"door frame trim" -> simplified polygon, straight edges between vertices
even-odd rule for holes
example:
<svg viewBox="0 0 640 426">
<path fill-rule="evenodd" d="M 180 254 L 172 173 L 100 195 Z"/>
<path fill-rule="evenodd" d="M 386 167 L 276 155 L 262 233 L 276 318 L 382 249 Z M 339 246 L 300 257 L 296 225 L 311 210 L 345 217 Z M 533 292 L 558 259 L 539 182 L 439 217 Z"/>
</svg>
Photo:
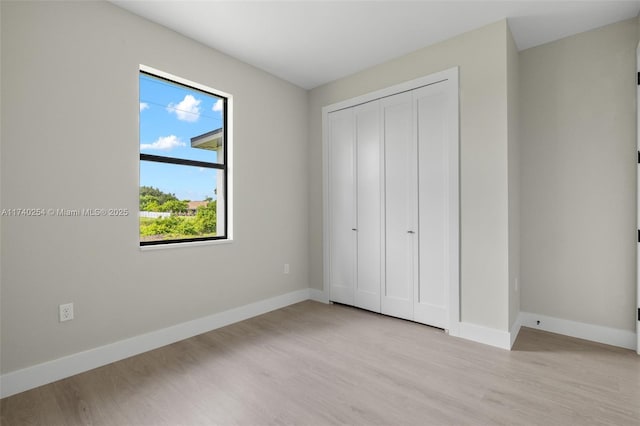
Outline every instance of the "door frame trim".
<svg viewBox="0 0 640 426">
<path fill-rule="evenodd" d="M 636 244 L 636 312 L 634 312 L 636 319 L 636 351 L 640 356 L 640 232 L 638 234 L 638 241 Z M 640 43 L 638 43 L 638 47 L 636 47 L 636 70 L 638 73 L 638 79 L 636 86 L 636 147 L 639 153 L 640 151 Z M 640 230 L 640 157 L 638 157 L 638 163 L 636 166 L 636 212 L 637 228 Z"/>
</svg>

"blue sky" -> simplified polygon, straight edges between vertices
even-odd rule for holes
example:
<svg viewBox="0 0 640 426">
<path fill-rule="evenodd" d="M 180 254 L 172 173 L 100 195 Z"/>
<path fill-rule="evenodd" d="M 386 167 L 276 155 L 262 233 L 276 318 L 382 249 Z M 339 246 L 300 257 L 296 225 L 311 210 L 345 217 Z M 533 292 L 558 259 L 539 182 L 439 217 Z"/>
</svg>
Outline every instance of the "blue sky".
<svg viewBox="0 0 640 426">
<path fill-rule="evenodd" d="M 178 85 L 140 73 L 139 83 L 140 93 L 140 153 L 212 162 L 217 162 L 216 152 L 190 147 L 190 138 L 222 127 L 222 99 L 205 93 Z M 217 170 L 195 167 L 140 161 L 140 185 L 156 187 L 164 192 L 173 193 L 180 199 L 186 199 L 194 201 L 203 200 L 207 197 L 216 198 L 213 191 L 216 185 Z"/>
</svg>

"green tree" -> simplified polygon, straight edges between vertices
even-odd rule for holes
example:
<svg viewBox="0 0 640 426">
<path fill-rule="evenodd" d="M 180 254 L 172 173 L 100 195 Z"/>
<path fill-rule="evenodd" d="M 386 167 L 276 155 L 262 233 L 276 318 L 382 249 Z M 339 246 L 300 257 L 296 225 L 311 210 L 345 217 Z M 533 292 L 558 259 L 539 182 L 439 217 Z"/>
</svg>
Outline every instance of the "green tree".
<svg viewBox="0 0 640 426">
<path fill-rule="evenodd" d="M 176 228 L 176 230 L 179 234 L 193 236 L 199 233 L 195 222 L 193 218 L 185 217 L 180 217 L 181 221 Z"/>
<path fill-rule="evenodd" d="M 157 188 L 148 186 L 141 186 L 140 189 L 139 194 L 141 205 L 143 199 L 148 200 L 155 199 L 160 206 L 170 200 L 179 200 L 174 194 L 170 193 L 166 193 Z"/>
<path fill-rule="evenodd" d="M 162 212 L 161 207 L 157 201 L 158 200 L 152 200 L 141 206 L 140 210 L 142 211 L 155 212 Z"/>
<path fill-rule="evenodd" d="M 195 220 L 195 225 L 198 232 L 203 234 L 216 232 L 217 212 L 216 200 L 210 202 L 205 206 L 198 207 Z"/>
<path fill-rule="evenodd" d="M 180 221 L 180 218 L 171 216 L 173 217 L 154 219 L 150 221 L 146 221 L 143 225 L 141 221 L 140 234 L 143 236 L 154 236 L 158 235 L 169 236 L 177 234 L 176 229 L 179 225 Z"/>
<path fill-rule="evenodd" d="M 172 199 L 167 201 L 160 206 L 160 210 L 164 212 L 170 212 L 175 214 L 178 213 L 186 213 L 188 206 L 188 202 L 175 199 L 176 200 Z"/>
</svg>

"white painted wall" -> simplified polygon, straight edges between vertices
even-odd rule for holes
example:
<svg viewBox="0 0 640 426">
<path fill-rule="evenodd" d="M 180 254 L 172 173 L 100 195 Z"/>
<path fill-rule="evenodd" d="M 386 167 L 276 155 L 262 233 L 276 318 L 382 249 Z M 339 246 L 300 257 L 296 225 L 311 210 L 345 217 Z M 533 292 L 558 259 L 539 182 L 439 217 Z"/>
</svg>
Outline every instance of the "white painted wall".
<svg viewBox="0 0 640 426">
<path fill-rule="evenodd" d="M 313 288 L 321 289 L 323 284 L 322 265 L 322 147 L 321 107 L 455 66 L 460 66 L 461 186 L 461 313 L 463 321 L 507 332 L 509 325 L 509 240 L 507 86 L 507 21 L 501 21 L 363 71 L 312 90 L 309 97 L 309 125 L 310 281 Z"/>
<path fill-rule="evenodd" d="M 632 19 L 523 51 L 520 55 L 520 91 L 522 154 L 522 213 L 521 217 L 522 289 L 522 311 L 620 330 L 635 331 L 636 181 L 636 84 L 635 51 L 638 40 L 638 20 Z"/>
<path fill-rule="evenodd" d="M 2 218 L 1 351 L 2 374 L 176 324 L 308 287 L 307 93 L 303 90 L 105 2 L 1 2 L 2 117 L 1 208 L 73 208 L 102 207 L 129 208 L 129 217 L 95 218 L 84 217 Z M 145 64 L 234 95 L 234 242 L 230 244 L 140 252 L 138 245 L 138 64 Z M 75 321 L 57 323 L 58 303 L 75 302 Z M 283 275 L 283 264 L 291 264 L 291 274 Z"/>
<path fill-rule="evenodd" d="M 507 94 L 508 106 L 507 115 L 508 137 L 508 168 L 509 248 L 509 279 L 508 283 L 509 305 L 509 329 L 511 330 L 516 322 L 520 311 L 520 292 L 519 288 L 520 272 L 520 217 L 521 165 L 521 153 L 519 131 L 519 79 L 520 75 L 519 64 L 519 54 L 510 30 L 507 30 Z"/>
</svg>

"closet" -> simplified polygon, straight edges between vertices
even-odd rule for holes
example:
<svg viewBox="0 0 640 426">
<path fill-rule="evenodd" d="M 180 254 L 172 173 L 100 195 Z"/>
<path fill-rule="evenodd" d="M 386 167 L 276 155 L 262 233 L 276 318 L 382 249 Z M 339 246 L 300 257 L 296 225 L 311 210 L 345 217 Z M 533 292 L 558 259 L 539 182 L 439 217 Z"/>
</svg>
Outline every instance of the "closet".
<svg viewBox="0 0 640 426">
<path fill-rule="evenodd" d="M 457 69 L 456 69 L 325 108 L 325 286 L 328 290 L 329 300 L 447 329 L 458 320 L 459 304 L 458 121 Z"/>
</svg>

